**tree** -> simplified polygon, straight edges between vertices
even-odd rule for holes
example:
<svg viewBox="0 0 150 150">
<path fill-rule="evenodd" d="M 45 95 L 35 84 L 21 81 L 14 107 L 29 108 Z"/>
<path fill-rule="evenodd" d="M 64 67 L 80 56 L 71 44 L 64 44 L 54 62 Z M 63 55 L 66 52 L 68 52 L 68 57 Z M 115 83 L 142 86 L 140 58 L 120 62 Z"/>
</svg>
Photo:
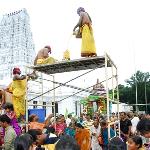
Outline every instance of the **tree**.
<svg viewBox="0 0 150 150">
<path fill-rule="evenodd" d="M 150 74 L 148 72 L 144 73 L 140 71 L 137 71 L 136 74 L 132 75 L 130 79 L 126 80 L 126 83 L 130 86 L 132 87 L 136 85 L 136 83 L 139 84 L 139 83 L 143 83 L 148 82 L 148 81 L 150 78 Z"/>
<path fill-rule="evenodd" d="M 120 101 L 123 102 L 130 104 L 136 104 L 136 86 L 137 88 L 137 96 L 138 104 L 145 104 L 147 100 L 147 103 L 150 103 L 150 74 L 148 72 L 144 73 L 140 71 L 137 71 L 136 74 L 132 75 L 130 79 L 126 80 L 127 85 L 126 86 L 122 85 L 117 86 L 119 87 Z M 145 106 L 140 106 L 139 109 L 141 109 L 141 110 L 145 109 Z"/>
</svg>

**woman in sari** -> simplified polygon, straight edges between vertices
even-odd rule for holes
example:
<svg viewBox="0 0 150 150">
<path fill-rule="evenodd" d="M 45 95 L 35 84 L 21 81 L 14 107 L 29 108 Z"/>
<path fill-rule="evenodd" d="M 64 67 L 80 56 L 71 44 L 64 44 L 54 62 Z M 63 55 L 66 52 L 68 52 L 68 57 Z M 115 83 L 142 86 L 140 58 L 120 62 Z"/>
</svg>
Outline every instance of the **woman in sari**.
<svg viewBox="0 0 150 150">
<path fill-rule="evenodd" d="M 92 57 L 97 55 L 96 52 L 94 37 L 93 36 L 92 21 L 88 13 L 86 12 L 85 12 L 84 8 L 80 7 L 77 9 L 77 13 L 80 17 L 79 21 L 75 27 L 74 27 L 73 31 L 75 32 L 76 28 L 79 27 L 79 30 L 77 34 L 78 34 L 82 35 L 79 37 L 82 38 L 81 54 L 81 57 Z M 77 38 L 77 35 L 76 36 Z"/>
<path fill-rule="evenodd" d="M 80 146 L 80 150 L 90 150 L 91 145 L 91 141 L 90 134 L 89 130 L 85 129 L 84 128 L 80 123 L 77 123 L 76 126 L 76 131 L 75 138 L 79 146 Z"/>
</svg>

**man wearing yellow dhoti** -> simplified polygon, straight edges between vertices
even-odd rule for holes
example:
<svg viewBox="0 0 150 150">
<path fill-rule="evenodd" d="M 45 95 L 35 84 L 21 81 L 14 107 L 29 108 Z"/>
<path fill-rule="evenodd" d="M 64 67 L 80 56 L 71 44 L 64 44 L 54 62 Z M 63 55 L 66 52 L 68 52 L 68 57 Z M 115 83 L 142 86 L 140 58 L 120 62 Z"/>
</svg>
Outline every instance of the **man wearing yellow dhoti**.
<svg viewBox="0 0 150 150">
<path fill-rule="evenodd" d="M 33 73 L 25 75 L 21 75 L 21 70 L 18 68 L 14 68 L 13 71 L 13 80 L 12 82 L 6 90 L 11 93 L 12 93 L 12 101 L 15 113 L 17 118 L 21 117 L 22 120 L 25 114 L 25 99 L 27 84 L 27 80 L 31 79 L 35 79 L 37 77 L 35 71 L 33 71 Z"/>
<path fill-rule="evenodd" d="M 77 33 L 82 35 L 80 36 L 82 39 L 81 53 L 81 57 L 92 57 L 97 55 L 96 52 L 94 37 L 93 36 L 92 21 L 88 13 L 86 12 L 85 12 L 84 8 L 80 7 L 77 9 L 77 13 L 80 17 L 79 21 L 75 27 L 74 27 L 73 31 L 75 32 L 76 28 L 79 27 L 79 32 Z"/>
<path fill-rule="evenodd" d="M 21 77 L 21 72 L 19 68 L 14 68 L 13 71 L 13 80 L 11 84 L 9 85 L 8 92 L 12 93 L 12 100 L 14 108 L 14 110 L 16 114 L 17 118 L 18 118 L 25 115 L 25 99 L 27 84 L 27 76 L 22 75 Z"/>
<path fill-rule="evenodd" d="M 52 64 L 56 62 L 56 61 L 53 57 L 49 57 L 49 52 L 51 55 L 51 47 L 49 46 L 45 46 L 44 48 L 39 51 L 34 61 L 34 65 L 48 64 Z"/>
</svg>

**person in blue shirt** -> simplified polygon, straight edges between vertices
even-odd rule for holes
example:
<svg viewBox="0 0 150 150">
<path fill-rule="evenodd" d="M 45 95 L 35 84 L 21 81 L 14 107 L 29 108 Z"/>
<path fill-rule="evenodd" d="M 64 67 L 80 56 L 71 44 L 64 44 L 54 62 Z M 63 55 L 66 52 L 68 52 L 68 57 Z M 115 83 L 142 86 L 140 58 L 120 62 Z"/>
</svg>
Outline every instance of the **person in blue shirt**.
<svg viewBox="0 0 150 150">
<path fill-rule="evenodd" d="M 71 123 L 68 125 L 70 126 L 65 129 L 65 134 L 70 136 L 74 138 L 75 134 L 75 125 L 72 123 Z"/>
<path fill-rule="evenodd" d="M 103 146 L 102 144 L 103 150 L 107 150 L 108 148 L 109 141 L 108 136 L 108 123 L 104 120 L 100 122 L 101 128 L 101 133 L 103 140 Z M 115 135 L 115 133 L 113 129 L 111 127 L 110 130 L 110 138 L 114 137 Z"/>
</svg>

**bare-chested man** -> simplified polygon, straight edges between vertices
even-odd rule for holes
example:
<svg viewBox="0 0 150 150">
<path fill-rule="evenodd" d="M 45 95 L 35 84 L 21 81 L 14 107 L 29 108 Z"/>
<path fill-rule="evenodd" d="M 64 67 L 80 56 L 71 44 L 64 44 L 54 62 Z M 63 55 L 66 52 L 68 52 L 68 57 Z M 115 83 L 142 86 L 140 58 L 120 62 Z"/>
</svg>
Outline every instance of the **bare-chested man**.
<svg viewBox="0 0 150 150">
<path fill-rule="evenodd" d="M 34 65 L 45 64 L 51 64 L 55 62 L 55 59 L 51 57 L 49 57 L 49 54 L 51 54 L 51 50 L 50 46 L 45 46 L 44 48 L 39 51 L 34 61 Z"/>
<path fill-rule="evenodd" d="M 78 33 L 81 33 L 82 43 L 81 52 L 81 56 L 84 57 L 89 57 L 98 55 L 96 53 L 95 43 L 93 35 L 92 25 L 92 21 L 88 13 L 86 12 L 85 12 L 84 8 L 80 7 L 77 9 L 77 13 L 80 17 L 80 18 L 77 24 L 74 28 L 73 30 L 75 33 L 76 28 L 80 27 L 79 28 L 79 32 Z M 79 35 L 81 34 L 77 34 Z"/>
<path fill-rule="evenodd" d="M 78 8 L 77 12 L 80 17 L 79 21 L 75 27 L 74 28 L 73 30 L 74 32 L 77 27 L 82 27 L 82 25 L 87 24 L 87 25 L 91 25 L 92 23 L 92 22 L 91 18 L 87 12 L 85 12 L 84 8 L 80 8 L 82 7 Z"/>
</svg>

